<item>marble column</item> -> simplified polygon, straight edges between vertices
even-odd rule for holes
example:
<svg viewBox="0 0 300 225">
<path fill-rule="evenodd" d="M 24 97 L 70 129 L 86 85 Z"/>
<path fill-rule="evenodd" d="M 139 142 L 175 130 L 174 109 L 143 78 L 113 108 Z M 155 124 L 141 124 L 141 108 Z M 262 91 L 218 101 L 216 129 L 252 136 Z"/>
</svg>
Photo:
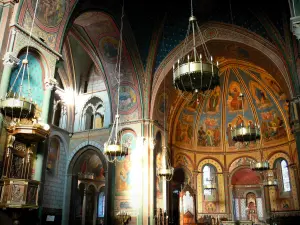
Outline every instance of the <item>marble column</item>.
<svg viewBox="0 0 300 225">
<path fill-rule="evenodd" d="M 85 225 L 86 213 L 86 192 L 87 192 L 86 188 L 86 184 L 85 183 L 84 192 L 83 198 L 82 209 L 82 220 L 81 225 Z"/>
</svg>

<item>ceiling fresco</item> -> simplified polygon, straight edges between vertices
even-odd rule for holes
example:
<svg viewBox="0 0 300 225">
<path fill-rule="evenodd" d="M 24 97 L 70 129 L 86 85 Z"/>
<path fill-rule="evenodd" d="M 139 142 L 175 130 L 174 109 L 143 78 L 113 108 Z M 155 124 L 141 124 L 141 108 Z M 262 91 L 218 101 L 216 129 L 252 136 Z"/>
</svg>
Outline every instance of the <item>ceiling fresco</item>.
<svg viewBox="0 0 300 225">
<path fill-rule="evenodd" d="M 286 99 L 287 99 L 286 91 L 283 85 L 276 80 L 272 75 L 265 70 L 249 62 L 235 59 L 226 59 L 222 58 L 220 62 L 220 85 L 212 91 L 204 96 L 189 98 L 183 96 L 173 88 L 171 82 L 166 82 L 162 85 L 160 93 L 157 98 L 158 104 L 155 104 L 154 116 L 157 121 L 163 125 L 164 114 L 169 122 L 171 112 L 176 115 L 174 121 L 168 124 L 169 130 L 172 135 L 172 143 L 178 147 L 198 151 L 202 150 L 213 151 L 232 151 L 242 148 L 256 148 L 270 146 L 275 146 L 279 144 L 286 143 L 289 139 L 288 111 Z M 238 125 L 243 122 L 250 126 L 253 124 L 259 124 L 261 132 L 261 144 L 259 141 L 245 144 L 237 143 L 232 140 L 230 128 Z M 166 80 L 171 79 L 172 73 L 167 75 Z M 243 99 L 239 98 L 240 93 L 244 95 Z"/>
<path fill-rule="evenodd" d="M 118 69 L 116 66 L 118 54 L 119 38 L 119 31 L 111 17 L 106 14 L 99 12 L 87 12 L 82 14 L 74 21 L 74 25 L 81 28 L 81 33 L 85 33 L 85 34 L 91 42 L 97 53 L 102 63 L 110 89 L 110 93 L 112 97 L 112 109 L 117 105 L 117 94 L 116 90 L 117 80 L 116 78 Z M 121 86 L 120 87 L 120 112 L 123 116 L 123 119 L 127 120 L 133 117 L 137 118 L 141 116 L 140 103 L 140 97 L 138 87 L 137 75 L 134 70 L 132 62 L 124 42 L 123 41 L 122 55 L 122 59 L 120 71 Z"/>
</svg>

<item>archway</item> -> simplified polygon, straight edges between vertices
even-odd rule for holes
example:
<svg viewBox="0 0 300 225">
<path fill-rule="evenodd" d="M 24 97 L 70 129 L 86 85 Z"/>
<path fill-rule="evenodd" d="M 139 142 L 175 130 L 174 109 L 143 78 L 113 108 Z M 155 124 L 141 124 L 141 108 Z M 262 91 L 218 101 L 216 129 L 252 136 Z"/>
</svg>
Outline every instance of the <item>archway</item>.
<svg viewBox="0 0 300 225">
<path fill-rule="evenodd" d="M 260 175 L 248 167 L 241 167 L 233 171 L 231 179 L 231 192 L 232 200 L 231 198 L 232 206 L 231 210 L 233 215 L 234 220 L 250 220 L 256 224 L 260 221 L 264 221 L 266 217 L 264 210 L 265 208 L 264 193 L 264 189 Z"/>
<path fill-rule="evenodd" d="M 87 146 L 87 147 L 78 152 L 73 158 L 70 165 L 69 171 L 72 175 L 71 195 L 70 206 L 69 223 L 77 225 L 83 224 L 90 225 L 103 224 L 105 220 L 107 204 L 107 198 L 106 197 L 107 193 L 105 187 L 107 183 L 107 179 L 106 175 L 107 167 L 104 157 L 100 151 L 91 146 Z"/>
</svg>

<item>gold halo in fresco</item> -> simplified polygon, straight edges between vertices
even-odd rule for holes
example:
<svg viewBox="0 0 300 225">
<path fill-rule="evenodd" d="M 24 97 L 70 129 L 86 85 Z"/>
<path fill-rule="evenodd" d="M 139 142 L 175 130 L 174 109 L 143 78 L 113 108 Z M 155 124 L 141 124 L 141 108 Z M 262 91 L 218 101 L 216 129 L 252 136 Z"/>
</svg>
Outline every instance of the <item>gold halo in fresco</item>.
<svg viewBox="0 0 300 225">
<path fill-rule="evenodd" d="M 36 14 L 37 17 L 40 22 L 47 27 L 55 27 L 60 24 L 63 18 L 65 11 L 66 5 L 65 1 L 61 0 L 40 0 L 38 4 L 38 8 Z M 31 2 L 33 10 L 34 10 L 36 3 L 37 0 L 31 0 Z"/>
</svg>

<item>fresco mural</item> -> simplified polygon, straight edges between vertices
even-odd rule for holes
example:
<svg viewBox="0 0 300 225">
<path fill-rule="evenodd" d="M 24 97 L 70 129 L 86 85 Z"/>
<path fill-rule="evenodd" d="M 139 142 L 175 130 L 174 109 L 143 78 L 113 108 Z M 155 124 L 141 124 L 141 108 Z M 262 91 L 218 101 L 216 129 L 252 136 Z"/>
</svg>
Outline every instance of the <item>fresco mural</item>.
<svg viewBox="0 0 300 225">
<path fill-rule="evenodd" d="M 272 110 L 262 112 L 259 114 L 261 118 L 261 134 L 263 138 L 264 141 L 270 141 L 276 139 L 284 138 L 287 135 L 285 125 L 283 120 L 282 117 L 278 111 L 278 110 L 273 108 Z"/>
<path fill-rule="evenodd" d="M 238 111 L 243 109 L 243 106 L 245 111 L 247 109 L 245 100 L 243 100 L 239 97 L 241 93 L 242 93 L 241 88 L 239 83 L 235 81 L 233 81 L 229 84 L 228 91 L 228 95 L 227 104 L 229 112 L 233 112 Z"/>
<path fill-rule="evenodd" d="M 240 158 L 239 158 L 233 161 L 230 166 L 229 168 L 229 172 L 231 172 L 236 168 L 240 166 L 249 166 L 250 164 L 255 162 L 256 161 L 251 158 L 247 157 L 242 157 Z"/>
<path fill-rule="evenodd" d="M 54 138 L 53 137 L 50 141 L 50 142 L 47 159 L 47 170 L 51 172 L 51 174 L 56 174 L 58 159 L 59 161 L 58 155 L 59 157 L 60 147 L 60 143 L 58 139 Z"/>
<path fill-rule="evenodd" d="M 183 110 L 183 111 L 179 117 L 176 128 L 176 140 L 177 142 L 181 142 L 187 144 L 192 144 L 193 134 L 193 127 L 196 116 L 195 110 L 194 112 L 190 112 L 189 110 Z"/>
<path fill-rule="evenodd" d="M 74 171 L 77 173 L 94 173 L 95 180 L 99 180 L 104 181 L 105 179 L 104 175 L 105 173 L 103 165 L 101 160 L 95 151 L 89 150 L 88 150 L 79 158 L 74 167 Z"/>
<path fill-rule="evenodd" d="M 119 110 L 124 113 L 134 110 L 137 106 L 137 96 L 135 90 L 130 86 L 125 85 L 121 85 L 120 87 L 119 104 Z M 117 93 L 115 93 L 115 103 L 117 106 Z"/>
<path fill-rule="evenodd" d="M 205 117 L 200 119 L 200 126 L 198 132 L 198 136 L 197 145 L 199 146 L 218 147 L 220 146 L 221 138 L 220 119 L 217 117 Z"/>
<path fill-rule="evenodd" d="M 167 112 L 168 106 L 168 97 L 167 93 L 162 93 L 159 97 L 158 104 L 158 108 L 157 108 L 159 113 L 161 114 L 165 114 L 163 113 Z"/>
<path fill-rule="evenodd" d="M 221 98 L 220 93 L 221 95 L 221 90 L 220 86 L 217 86 L 212 92 L 209 98 L 206 103 L 205 112 L 210 114 L 214 114 L 219 112 L 220 111 L 220 107 Z"/>
<path fill-rule="evenodd" d="M 128 154 L 121 162 L 117 164 L 116 169 L 116 194 L 122 194 L 123 192 L 127 192 L 131 190 L 132 186 L 132 170 L 131 172 L 132 167 L 131 156 L 135 150 L 136 146 L 136 137 L 134 133 L 130 131 L 126 131 L 122 136 L 122 143 L 127 146 L 128 146 L 129 150 L 128 149 Z"/>
<path fill-rule="evenodd" d="M 36 102 L 39 107 L 42 107 L 43 99 L 44 86 L 43 83 L 43 69 L 42 65 L 40 61 L 35 54 L 29 53 L 28 56 L 28 63 L 30 79 L 30 83 L 29 84 L 28 76 L 24 74 L 23 84 L 22 88 L 21 95 Z M 21 62 L 13 71 L 10 78 L 9 88 L 9 90 L 14 83 L 14 85 L 12 91 L 14 93 L 18 94 L 20 90 L 19 87 L 21 83 L 22 79 L 23 68 L 17 80 L 15 81 L 21 66 Z M 21 61 L 25 58 L 26 54 L 25 53 L 18 57 Z"/>
<path fill-rule="evenodd" d="M 60 24 L 63 18 L 66 8 L 66 1 L 60 0 L 40 0 L 39 2 L 39 6 L 37 10 L 37 19 L 44 25 L 48 27 L 55 27 Z M 34 10 L 36 3 L 37 0 L 31 0 L 31 5 L 33 10 Z"/>
<path fill-rule="evenodd" d="M 99 49 L 102 56 L 104 60 L 110 63 L 116 63 L 118 53 L 118 49 L 119 41 L 117 38 L 109 36 L 104 36 L 106 37 L 102 37 L 99 42 Z"/>
<path fill-rule="evenodd" d="M 249 84 L 251 94 L 254 99 L 258 109 L 268 108 L 268 107 L 272 106 L 272 104 L 269 97 L 267 95 L 266 90 L 263 89 L 261 85 L 254 81 L 250 81 Z"/>
<path fill-rule="evenodd" d="M 262 80 L 272 91 L 280 100 L 286 100 L 286 96 L 282 89 L 278 83 L 272 76 L 265 73 L 261 73 L 260 75 L 262 79 Z"/>
</svg>

